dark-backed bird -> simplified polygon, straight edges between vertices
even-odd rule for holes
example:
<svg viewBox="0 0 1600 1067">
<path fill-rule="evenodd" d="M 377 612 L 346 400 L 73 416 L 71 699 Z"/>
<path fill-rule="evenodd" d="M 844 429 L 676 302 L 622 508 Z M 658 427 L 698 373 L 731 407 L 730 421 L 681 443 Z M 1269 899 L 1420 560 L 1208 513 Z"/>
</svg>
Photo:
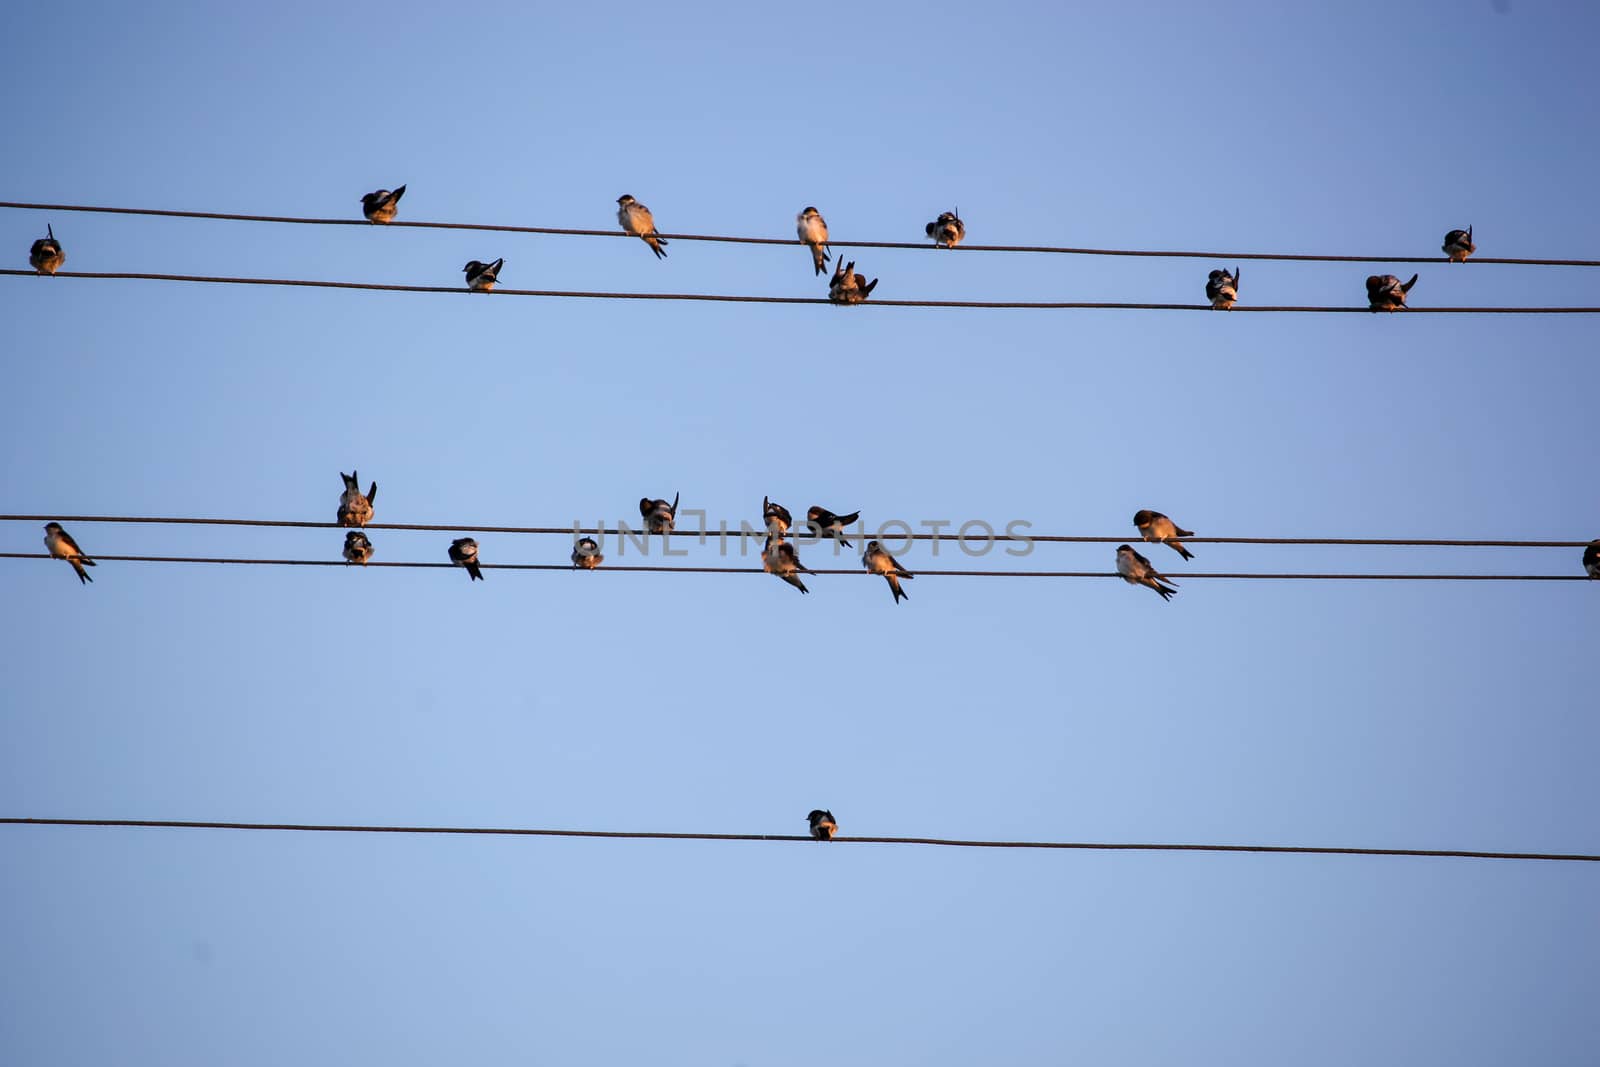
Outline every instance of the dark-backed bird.
<svg viewBox="0 0 1600 1067">
<path fill-rule="evenodd" d="M 763 497 L 763 524 L 766 531 L 769 536 L 776 534 L 780 538 L 786 535 L 792 523 L 791 514 L 786 508 Z"/>
<path fill-rule="evenodd" d="M 878 279 L 873 279 L 870 283 L 866 283 L 863 276 L 854 271 L 854 260 L 847 263 L 841 259 L 836 265 L 836 269 L 830 281 L 828 299 L 833 302 L 850 305 L 864 302 L 878 283 Z"/>
<path fill-rule="evenodd" d="M 1600 539 L 1592 542 L 1585 548 L 1582 558 L 1582 562 L 1588 575 L 1592 579 L 1600 579 Z"/>
<path fill-rule="evenodd" d="M 860 515 L 859 511 L 843 515 L 839 515 L 819 506 L 812 506 L 807 512 L 807 522 L 814 536 L 835 539 L 847 548 L 853 547 L 844 536 L 844 528 L 859 520 Z"/>
<path fill-rule="evenodd" d="M 571 555 L 571 559 L 575 568 L 588 569 L 597 569 L 603 562 L 604 558 L 600 551 L 599 545 L 593 537 L 584 536 L 577 540 Z"/>
<path fill-rule="evenodd" d="M 96 565 L 95 561 L 85 555 L 71 536 L 56 522 L 51 521 L 44 526 L 45 534 L 44 542 L 51 557 L 67 560 L 76 572 L 81 584 L 93 581 L 84 568 Z"/>
<path fill-rule="evenodd" d="M 360 530 L 350 530 L 346 535 L 343 550 L 343 557 L 350 563 L 365 565 L 373 554 L 374 550 L 369 538 Z"/>
<path fill-rule="evenodd" d="M 52 275 L 65 263 L 65 255 L 62 246 L 53 236 L 53 227 L 47 223 L 47 237 L 35 240 L 30 247 L 29 264 L 40 274 Z"/>
<path fill-rule="evenodd" d="M 1133 516 L 1133 522 L 1145 541 L 1167 544 L 1176 551 L 1186 560 L 1192 559 L 1193 555 L 1177 538 L 1194 536 L 1194 531 L 1181 529 L 1169 518 L 1161 513 L 1149 510 L 1140 510 Z"/>
<path fill-rule="evenodd" d="M 808 814 L 807 819 L 811 836 L 821 841 L 830 841 L 837 832 L 837 823 L 829 810 L 815 809 Z"/>
<path fill-rule="evenodd" d="M 830 255 L 827 224 L 815 207 L 807 206 L 796 218 L 797 235 L 800 241 L 809 247 L 813 259 L 815 275 L 820 275 Z"/>
<path fill-rule="evenodd" d="M 934 240 L 936 245 L 954 249 L 965 237 L 964 225 L 957 212 L 946 211 L 940 214 L 936 220 L 925 225 L 925 234 Z"/>
<path fill-rule="evenodd" d="M 1237 266 L 1232 274 L 1223 269 L 1215 269 L 1209 272 L 1205 293 L 1213 309 L 1229 310 L 1236 303 L 1241 271 Z"/>
<path fill-rule="evenodd" d="M 1130 584 L 1144 585 L 1158 592 L 1164 600 L 1170 599 L 1176 591 L 1175 584 L 1160 574 L 1148 560 L 1137 552 L 1130 545 L 1124 544 L 1117 548 L 1117 571 L 1122 578 Z"/>
<path fill-rule="evenodd" d="M 673 500 L 670 504 L 663 499 L 640 498 L 639 509 L 645 523 L 647 533 L 664 534 L 673 531 L 675 524 L 675 517 L 678 506 L 679 494 L 675 493 Z"/>
<path fill-rule="evenodd" d="M 651 249 L 658 258 L 664 258 L 667 254 L 664 247 L 668 242 L 659 237 L 652 214 L 648 208 L 634 199 L 631 195 L 625 194 L 617 199 L 618 209 L 617 216 L 622 229 L 629 234 L 640 237 Z"/>
<path fill-rule="evenodd" d="M 1407 295 L 1418 279 L 1418 275 L 1414 274 L 1411 279 L 1403 284 L 1393 275 L 1370 276 L 1365 280 L 1369 302 L 1369 309 L 1373 311 L 1393 311 L 1405 307 Z"/>
<path fill-rule="evenodd" d="M 1444 238 L 1442 248 L 1451 262 L 1465 262 L 1476 250 L 1472 235 L 1472 226 L 1465 231 L 1457 229 L 1449 231 Z"/>
<path fill-rule="evenodd" d="M 398 203 L 406 190 L 406 186 L 402 185 L 392 191 L 385 189 L 379 189 L 364 195 L 361 199 L 363 215 L 370 223 L 389 223 L 396 217 Z"/>
<path fill-rule="evenodd" d="M 497 283 L 499 272 L 505 263 L 503 257 L 487 264 L 476 260 L 470 261 L 463 268 L 467 285 L 473 291 L 491 292 Z"/>
<path fill-rule="evenodd" d="M 472 537 L 454 539 L 448 550 L 448 557 L 453 564 L 465 567 L 469 574 L 469 581 L 483 579 L 479 562 L 477 542 Z"/>
</svg>

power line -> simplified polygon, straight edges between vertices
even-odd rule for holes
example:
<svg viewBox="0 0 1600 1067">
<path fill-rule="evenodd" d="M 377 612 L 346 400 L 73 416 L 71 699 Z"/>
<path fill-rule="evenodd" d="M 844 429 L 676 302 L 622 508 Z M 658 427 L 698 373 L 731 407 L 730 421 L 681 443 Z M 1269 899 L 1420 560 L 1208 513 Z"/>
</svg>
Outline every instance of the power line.
<svg viewBox="0 0 1600 1067">
<path fill-rule="evenodd" d="M 1222 537 L 1184 536 L 1183 543 L 1327 546 L 1467 547 L 1520 548 L 1584 548 L 1591 542 L 1580 540 L 1503 540 L 1277 537 Z M 71 515 L 49 514 L 0 514 L 0 521 L 37 522 L 234 526 L 272 528 L 347 529 L 334 522 L 221 518 Z M 367 530 L 492 533 L 572 536 L 576 534 L 615 537 L 645 533 L 640 529 L 511 526 L 507 525 L 388 523 L 371 522 L 362 527 Z M 1137 539 L 1137 533 L 1106 536 L 1031 534 L 1008 535 L 998 530 L 993 535 L 994 542 L 1016 542 L 1115 544 Z M 896 533 L 878 535 L 890 541 L 958 541 L 955 533 Z M 671 537 L 708 539 L 740 536 L 739 529 L 709 529 L 703 530 L 674 530 Z M 795 539 L 808 538 L 803 522 L 790 528 Z M 753 529 L 752 537 L 764 537 L 765 529 Z M 987 535 L 968 540 L 989 540 Z"/>
<path fill-rule="evenodd" d="M 1167 575 L 1171 580 L 1212 579 L 1269 580 L 1508 581 L 1591 581 L 1586 575 L 1429 574 L 1395 573 L 1278 573 L 1256 572 L 1184 572 Z M 129 555 L 114 555 L 95 552 L 88 555 L 96 561 L 177 564 L 207 564 L 257 566 L 294 566 L 359 568 L 456 569 L 457 564 L 442 562 L 372 560 L 365 564 L 353 564 L 341 559 L 304 560 L 300 559 Z M 930 569 L 918 567 L 915 572 L 916 577 L 1047 578 L 1120 578 L 1116 572 L 1086 571 Z M 590 573 L 765 574 L 759 564 L 745 567 L 634 565 L 606 563 Z M 531 571 L 576 571 L 570 563 L 495 563 L 479 561 L 482 570 Z M 859 568 L 819 568 L 806 570 L 806 574 L 879 578 L 883 576 Z M 47 553 L 0 552 L 0 559 L 52 560 Z"/>
<path fill-rule="evenodd" d="M 963 244 L 952 250 L 938 248 L 930 242 L 864 241 L 842 240 L 830 236 L 829 245 L 846 248 L 900 249 L 926 251 L 1041 253 L 1100 256 L 1313 262 L 1409 263 L 1449 263 L 1447 256 L 1381 256 L 1114 249 L 1060 246 Z M 272 223 L 371 227 L 364 219 L 275 216 L 213 212 L 11 202 L 0 202 L 0 208 L 66 212 L 78 212 Z M 622 231 L 488 224 L 397 220 L 383 225 L 389 228 L 413 228 L 523 233 L 545 235 L 638 239 Z M 658 236 L 667 240 L 786 246 L 803 245 L 798 239 L 700 234 L 663 233 Z M 1598 267 L 1600 260 L 1475 257 L 1468 262 L 1482 264 Z"/>
<path fill-rule="evenodd" d="M 222 830 L 437 835 L 517 836 L 645 840 L 805 843 L 817 848 L 824 844 L 807 836 L 733 833 L 573 830 L 518 828 L 268 823 L 172 820 L 85 819 L 0 817 L 0 824 L 29 826 Z M 1600 855 L 1576 853 L 1545 853 L 1442 849 L 1418 849 L 1309 846 L 977 840 L 922 837 L 838 836 L 826 844 L 885 844 L 1004 849 L 1237 853 L 1491 859 L 1568 862 L 1600 862 Z"/>
<path fill-rule="evenodd" d="M 546 298 L 747 303 L 839 306 L 824 297 L 767 296 L 730 294 L 656 293 L 514 289 L 497 287 L 492 294 L 475 292 L 463 286 L 432 286 L 297 279 L 280 279 L 125 272 L 101 272 L 59 271 L 50 277 L 95 280 L 140 280 L 211 284 L 323 288 L 349 290 L 465 295 L 481 299 L 487 297 L 542 297 Z M 875 298 L 851 307 L 879 307 L 1015 310 L 1083 310 L 1088 309 L 1216 312 L 1209 304 L 1156 303 L 1152 302 L 899 300 Z M 1403 314 L 1600 314 L 1600 306 L 1509 307 L 1471 306 L 1407 306 Z M 1347 313 L 1378 314 L 1365 306 L 1254 305 L 1237 304 L 1228 312 L 1283 313 Z M 38 278 L 37 271 L 0 268 L 0 275 Z"/>
</svg>

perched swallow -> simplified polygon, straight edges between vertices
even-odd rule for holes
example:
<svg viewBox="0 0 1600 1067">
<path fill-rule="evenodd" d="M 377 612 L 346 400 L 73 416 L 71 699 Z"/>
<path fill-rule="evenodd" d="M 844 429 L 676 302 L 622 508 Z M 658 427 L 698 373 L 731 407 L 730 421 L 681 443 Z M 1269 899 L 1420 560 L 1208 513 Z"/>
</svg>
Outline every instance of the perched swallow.
<svg viewBox="0 0 1600 1067">
<path fill-rule="evenodd" d="M 768 537 L 762 556 L 764 570 L 777 576 L 804 594 L 810 592 L 797 575 L 801 572 L 811 573 L 799 560 L 794 546 L 780 538 Z"/>
<path fill-rule="evenodd" d="M 1445 236 L 1442 248 L 1452 262 L 1464 262 L 1477 250 L 1472 238 L 1472 227 L 1464 231 L 1458 229 L 1449 231 Z"/>
<path fill-rule="evenodd" d="M 497 282 L 499 270 L 503 267 L 504 259 L 500 258 L 489 264 L 474 260 L 467 263 L 463 269 L 468 287 L 474 291 L 491 292 Z"/>
<path fill-rule="evenodd" d="M 370 541 L 364 533 L 358 530 L 352 530 L 347 533 L 343 549 L 343 555 L 347 562 L 365 565 L 371 557 L 374 550 Z"/>
<path fill-rule="evenodd" d="M 402 185 L 394 190 L 380 189 L 364 195 L 361 199 L 363 214 L 368 221 L 374 223 L 389 223 L 395 218 L 398 203 L 406 190 L 406 186 Z"/>
<path fill-rule="evenodd" d="M 1140 510 L 1133 516 L 1133 523 L 1139 530 L 1143 539 L 1150 542 L 1163 543 L 1174 549 L 1186 560 L 1192 559 L 1193 555 L 1176 538 L 1195 536 L 1193 531 L 1180 529 L 1170 518 L 1161 513 L 1148 510 Z"/>
<path fill-rule="evenodd" d="M 469 574 L 469 581 L 483 579 L 478 558 L 478 545 L 474 538 L 460 538 L 452 541 L 448 553 L 449 558 L 453 564 L 465 567 Z"/>
<path fill-rule="evenodd" d="M 791 515 L 789 511 L 781 505 L 772 502 L 764 496 L 763 501 L 763 524 L 769 536 L 775 534 L 780 538 L 786 535 L 792 523 Z"/>
<path fill-rule="evenodd" d="M 598 543 L 591 537 L 585 536 L 577 539 L 571 557 L 574 568 L 595 569 L 600 566 L 604 559 L 600 552 Z"/>
<path fill-rule="evenodd" d="M 30 247 L 29 263 L 38 273 L 52 275 L 65 263 L 65 255 L 61 245 L 53 236 L 53 227 L 47 224 L 47 237 L 35 240 Z"/>
<path fill-rule="evenodd" d="M 1155 590 L 1167 601 L 1176 593 L 1175 584 L 1157 571 L 1148 559 L 1139 554 L 1130 545 L 1124 544 L 1117 548 L 1117 572 L 1127 583 L 1144 585 Z"/>
<path fill-rule="evenodd" d="M 1402 285 L 1395 275 L 1369 276 L 1366 280 L 1370 311 L 1384 310 L 1391 311 L 1405 307 L 1407 295 L 1419 278 L 1415 273 L 1412 278 Z"/>
<path fill-rule="evenodd" d="M 828 841 L 832 839 L 837 831 L 837 824 L 830 811 L 820 810 L 812 810 L 807 817 L 809 824 L 811 836 L 819 840 Z"/>
<path fill-rule="evenodd" d="M 617 216 L 622 229 L 629 234 L 639 237 L 650 246 L 657 258 L 664 258 L 667 254 L 664 247 L 668 242 L 659 237 L 650 210 L 644 205 L 638 202 L 630 195 L 624 194 L 617 201 L 619 208 Z"/>
<path fill-rule="evenodd" d="M 1237 266 L 1232 274 L 1223 269 L 1215 269 L 1209 272 L 1205 293 L 1213 309 L 1230 310 L 1237 299 L 1241 271 Z"/>
<path fill-rule="evenodd" d="M 1581 560 L 1590 579 L 1600 579 L 1600 539 L 1590 543 L 1585 549 Z"/>
<path fill-rule="evenodd" d="M 60 524 L 52 521 L 44 526 L 46 534 L 44 541 L 50 556 L 67 560 L 76 572 L 81 584 L 92 582 L 92 578 L 87 574 L 85 567 L 96 566 L 96 562 L 85 555 L 70 535 L 64 531 Z"/>
<path fill-rule="evenodd" d="M 828 225 L 814 206 L 808 206 L 796 217 L 797 233 L 800 241 L 810 248 L 814 264 L 814 274 L 820 275 L 832 251 L 828 247 Z"/>
<path fill-rule="evenodd" d="M 865 301 L 878 283 L 878 279 L 873 279 L 871 283 L 865 283 L 863 276 L 855 273 L 853 261 L 846 263 L 841 260 L 836 264 L 836 268 L 831 280 L 828 297 L 830 301 L 843 304 L 858 304 Z"/>
<path fill-rule="evenodd" d="M 903 568 L 880 544 L 876 539 L 868 542 L 863 557 L 863 565 L 870 572 L 883 575 L 890 586 L 895 603 L 910 598 L 900 584 L 900 578 L 911 579 L 915 576 Z"/>
<path fill-rule="evenodd" d="M 372 482 L 368 493 L 364 495 L 360 492 L 358 472 L 353 470 L 350 475 L 340 474 L 345 486 L 340 498 L 336 524 L 340 526 L 364 526 L 372 519 L 376 494 L 376 482 Z"/>
<path fill-rule="evenodd" d="M 844 528 L 860 519 L 860 511 L 841 516 L 819 506 L 812 506 L 807 512 L 807 522 L 814 536 L 834 538 L 847 548 L 854 547 L 844 537 Z"/>
<path fill-rule="evenodd" d="M 942 212 L 934 222 L 925 225 L 925 234 L 934 240 L 936 245 L 954 249 L 965 237 L 964 225 L 957 212 Z"/>
<path fill-rule="evenodd" d="M 674 498 L 670 505 L 663 499 L 641 498 L 639 505 L 640 512 L 646 523 L 646 531 L 653 534 L 657 533 L 664 534 L 672 532 L 675 526 L 675 517 L 678 506 L 679 494 L 675 493 Z"/>
</svg>

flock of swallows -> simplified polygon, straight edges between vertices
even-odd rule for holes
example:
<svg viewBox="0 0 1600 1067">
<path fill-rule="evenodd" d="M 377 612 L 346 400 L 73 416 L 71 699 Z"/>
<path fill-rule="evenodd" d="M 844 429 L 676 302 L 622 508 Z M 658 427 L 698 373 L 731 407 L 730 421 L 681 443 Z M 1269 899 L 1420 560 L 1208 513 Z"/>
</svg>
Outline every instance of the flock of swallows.
<svg viewBox="0 0 1600 1067">
<path fill-rule="evenodd" d="M 667 240 L 661 237 L 649 208 L 627 193 L 617 198 L 619 224 L 625 233 L 641 238 L 658 259 L 667 257 Z M 831 254 L 827 224 L 814 206 L 806 206 L 796 219 L 797 239 L 810 249 L 815 275 L 821 275 Z M 1393 311 L 1405 308 L 1407 296 L 1420 276 L 1415 274 L 1403 284 L 1396 275 L 1371 275 L 1365 280 L 1370 311 Z M 880 279 L 869 282 L 841 257 L 829 282 L 828 300 L 841 304 L 859 304 L 867 300 Z M 1204 292 L 1213 309 L 1230 310 L 1238 300 L 1241 272 L 1237 267 L 1231 272 L 1219 269 L 1210 270 Z M 392 223 L 407 186 L 401 185 L 393 190 L 379 189 L 364 195 L 360 200 L 364 217 L 373 224 Z M 29 263 L 40 274 L 53 274 L 65 263 L 65 252 L 48 224 L 47 235 L 31 245 Z M 967 233 L 958 211 L 943 212 L 924 227 L 925 233 L 938 247 L 955 248 Z M 505 263 L 503 256 L 489 263 L 472 259 L 463 268 L 468 290 L 491 292 Z M 1464 262 L 1476 251 L 1471 228 L 1449 230 L 1441 247 L 1451 262 Z"/>
</svg>

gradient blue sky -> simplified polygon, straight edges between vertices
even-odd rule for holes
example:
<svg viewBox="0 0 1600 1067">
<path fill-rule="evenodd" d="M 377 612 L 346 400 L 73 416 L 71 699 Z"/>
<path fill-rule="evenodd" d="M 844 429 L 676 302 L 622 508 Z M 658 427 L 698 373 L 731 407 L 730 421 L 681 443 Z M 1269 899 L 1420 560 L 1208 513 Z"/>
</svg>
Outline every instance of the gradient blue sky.
<svg viewBox="0 0 1600 1067">
<path fill-rule="evenodd" d="M 58 562 L 1 564 L 0 814 L 799 833 L 810 807 L 831 807 L 846 834 L 1600 851 L 1594 670 L 1599 589 L 1583 584 L 1186 582 L 1172 604 L 1118 582 L 919 579 L 898 607 L 876 579 L 819 576 L 804 599 L 770 577 L 488 572 L 102 565 L 86 589 Z M 959 204 L 973 242 L 1434 255 L 1444 230 L 1473 223 L 1483 256 L 1595 256 L 1596 8 L 1515 0 L 1508 4 L 988 6 L 457 8 L 416 5 L 18 5 L 0 35 L 0 199 L 346 217 L 366 190 L 408 182 L 403 218 L 607 228 L 623 191 L 651 205 L 663 230 L 789 236 L 798 209 L 817 204 L 840 239 L 916 239 L 936 212 Z M 1344 858 L 984 852 L 901 847 L 408 838 L 3 828 L 0 842 L 0 1061 L 10 1064 L 869 1064 L 1590 1065 L 1600 1041 L 1600 872 L 1575 865 Z M 953 311 L 593 302 L 0 278 L 0 310 L 12 341 L 0 409 L 4 512 L 332 518 L 343 469 L 380 482 L 379 520 L 546 525 L 631 517 L 645 493 L 755 522 L 761 497 L 907 520 L 1030 520 L 1038 532 L 1121 534 L 1143 506 L 1211 535 L 1581 538 L 1600 536 L 1592 388 L 1597 324 L 1588 318 Z M 466 259 L 504 256 L 509 287 L 819 295 L 804 250 L 674 243 L 663 263 L 635 242 L 461 232 L 308 227 L 0 211 L 11 267 L 50 222 L 76 268 L 455 284 Z M 861 251 L 882 297 L 1193 301 L 1213 263 Z M 1198 547 L 1194 564 L 1150 550 L 1177 577 L 1197 569 L 1577 572 L 1579 553 Z M 331 557 L 339 532 L 74 525 L 89 552 Z M 1595 271 L 1425 265 L 1414 304 L 1596 304 Z M 1244 263 L 1244 302 L 1360 303 L 1367 266 Z M 482 535 L 486 562 L 563 562 L 564 539 Z M 378 559 L 442 559 L 448 535 L 376 531 Z M 1109 569 L 1108 545 L 1040 547 L 1024 567 Z M 38 523 L 6 523 L 3 550 L 38 550 Z"/>
</svg>

